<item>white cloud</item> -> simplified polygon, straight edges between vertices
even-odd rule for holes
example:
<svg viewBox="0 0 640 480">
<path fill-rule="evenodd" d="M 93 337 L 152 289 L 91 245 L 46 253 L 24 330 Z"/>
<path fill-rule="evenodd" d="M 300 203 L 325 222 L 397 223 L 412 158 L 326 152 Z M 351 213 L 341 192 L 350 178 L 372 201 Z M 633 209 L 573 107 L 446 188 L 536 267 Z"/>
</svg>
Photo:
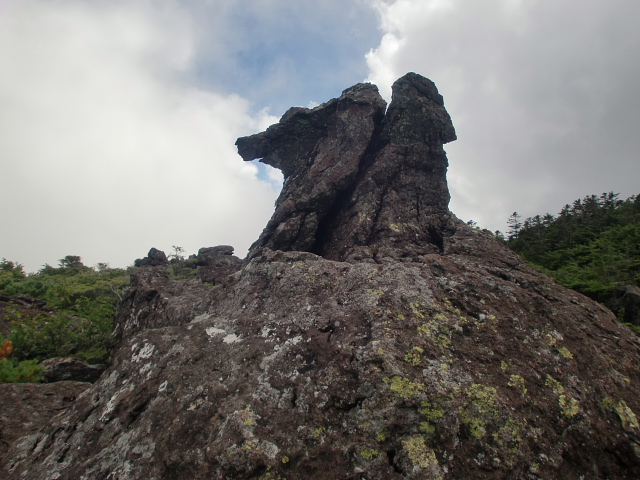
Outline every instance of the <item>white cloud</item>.
<svg viewBox="0 0 640 480">
<path fill-rule="evenodd" d="M 228 242 L 242 256 L 270 216 L 277 193 L 267 181 L 258 180 L 256 165 L 242 162 L 234 147 L 236 137 L 260 131 L 276 120 L 265 113 L 252 114 L 248 102 L 237 96 L 201 90 L 189 83 L 195 48 L 191 18 L 178 2 L 97 2 L 27 0 L 3 4 L 0 19 L 0 165 L 2 172 L 0 203 L 3 231 L 0 241 L 0 256 L 24 263 L 30 271 L 46 262 L 53 264 L 67 254 L 81 255 L 87 265 L 104 261 L 121 267 L 146 254 L 151 246 L 166 249 L 178 244 L 191 253 L 201 247 Z"/>
<path fill-rule="evenodd" d="M 540 2 L 521 0 L 398 0 L 390 2 L 375 1 L 371 4 L 378 10 L 383 36 L 380 45 L 365 56 L 370 70 L 369 80 L 379 85 L 383 94 L 389 96 L 391 82 L 410 70 L 432 78 L 443 95 L 460 140 L 446 146 L 451 164 L 449 177 L 452 194 L 452 210 L 464 219 L 473 219 L 492 229 L 503 228 L 508 215 L 515 210 L 527 216 L 548 212 L 555 213 L 566 203 L 583 196 L 613 190 L 627 196 L 637 193 L 640 177 L 637 161 L 640 139 L 634 132 L 640 122 L 640 98 L 638 94 L 640 38 L 635 19 L 640 15 L 640 4 L 619 0 L 603 2 L 597 0 Z"/>
</svg>

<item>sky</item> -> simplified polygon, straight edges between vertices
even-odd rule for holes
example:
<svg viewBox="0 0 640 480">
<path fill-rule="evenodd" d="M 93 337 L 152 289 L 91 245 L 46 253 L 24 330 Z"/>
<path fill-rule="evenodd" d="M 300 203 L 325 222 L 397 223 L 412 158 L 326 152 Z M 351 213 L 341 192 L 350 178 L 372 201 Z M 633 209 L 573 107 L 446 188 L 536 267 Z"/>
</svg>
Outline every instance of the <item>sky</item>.
<svg viewBox="0 0 640 480">
<path fill-rule="evenodd" d="M 629 0 L 246 0 L 0 0 L 0 257 L 21 263 L 31 273 L 68 255 L 80 255 L 86 265 L 128 266 L 155 247 L 170 253 L 175 245 L 192 255 L 200 248 L 228 243 L 242 258 L 270 217 L 283 180 L 278 171 L 240 159 L 234 145 L 236 138 L 262 131 L 292 106 L 313 106 L 340 95 L 341 91 L 361 81 L 374 82 L 389 102 L 391 83 L 411 70 L 435 81 L 455 126 L 459 140 L 447 145 L 452 211 L 464 221 L 473 220 L 482 228 L 506 230 L 506 220 L 514 210 L 524 217 L 556 212 L 579 197 L 613 191 L 625 198 L 640 193 L 640 28 L 640 2 Z"/>
</svg>

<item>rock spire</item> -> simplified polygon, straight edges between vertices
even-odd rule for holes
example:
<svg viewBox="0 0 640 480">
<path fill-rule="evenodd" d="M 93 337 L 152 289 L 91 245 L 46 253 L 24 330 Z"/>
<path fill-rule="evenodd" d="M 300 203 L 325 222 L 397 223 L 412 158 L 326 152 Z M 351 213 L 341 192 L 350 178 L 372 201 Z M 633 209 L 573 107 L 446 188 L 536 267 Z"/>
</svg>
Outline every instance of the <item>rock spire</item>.
<svg viewBox="0 0 640 480">
<path fill-rule="evenodd" d="M 448 161 L 442 145 L 456 139 L 455 131 L 441 96 L 432 81 L 411 72 L 393 84 L 393 99 L 385 114 L 386 102 L 381 98 L 376 87 L 370 84 L 359 84 L 344 91 L 341 97 L 312 109 L 293 108 L 286 112 L 279 123 L 259 134 L 237 140 L 238 151 L 245 160 L 259 159 L 283 172 L 285 181 L 275 212 L 259 239 L 251 248 L 251 257 L 262 247 L 285 251 L 308 251 L 334 260 L 389 259 L 410 258 L 444 250 L 446 236 L 454 229 L 448 209 L 449 195 L 446 179 Z"/>
</svg>

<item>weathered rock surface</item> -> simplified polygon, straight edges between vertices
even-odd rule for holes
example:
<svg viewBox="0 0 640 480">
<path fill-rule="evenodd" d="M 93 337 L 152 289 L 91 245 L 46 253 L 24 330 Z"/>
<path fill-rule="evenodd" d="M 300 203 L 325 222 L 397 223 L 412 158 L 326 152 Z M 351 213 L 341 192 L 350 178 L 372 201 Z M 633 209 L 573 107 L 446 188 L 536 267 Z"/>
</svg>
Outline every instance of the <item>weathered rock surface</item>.
<svg viewBox="0 0 640 480">
<path fill-rule="evenodd" d="M 11 446 L 17 443 L 22 436 L 26 439 L 51 423 L 53 417 L 62 413 L 67 410 L 81 393 L 90 387 L 89 383 L 65 381 L 47 385 L 23 384 L 0 384 L 0 459 L 5 459 Z M 0 478 L 7 478 L 9 474 L 3 467 L 4 462 L 0 460 Z"/>
<path fill-rule="evenodd" d="M 640 477 L 640 343 L 607 309 L 530 268 L 487 233 L 470 228 L 448 212 L 443 144 L 455 137 L 435 85 L 412 73 L 395 83 L 393 100 L 387 111 L 373 86 L 360 85 L 346 91 L 341 98 L 311 110 L 293 109 L 265 133 L 237 141 L 244 159 L 259 158 L 283 170 L 286 180 L 278 208 L 242 268 L 214 286 L 196 280 L 170 280 L 163 266 L 140 269 L 119 312 L 110 368 L 64 413 L 39 432 L 16 443 L 5 462 L 15 479 L 355 479 L 634 479 Z"/>
</svg>

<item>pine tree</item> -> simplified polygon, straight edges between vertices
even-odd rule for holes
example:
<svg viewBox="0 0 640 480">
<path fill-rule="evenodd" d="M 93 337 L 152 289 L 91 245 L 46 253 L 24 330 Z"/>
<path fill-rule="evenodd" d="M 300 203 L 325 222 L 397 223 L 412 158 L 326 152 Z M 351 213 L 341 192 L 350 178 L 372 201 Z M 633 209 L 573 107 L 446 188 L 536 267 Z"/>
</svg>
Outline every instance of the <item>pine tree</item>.
<svg viewBox="0 0 640 480">
<path fill-rule="evenodd" d="M 522 222 L 520 221 L 521 215 L 514 211 L 513 214 L 509 218 L 507 222 L 508 226 L 508 238 L 509 240 L 517 238 L 520 231 L 522 227 Z"/>
</svg>

